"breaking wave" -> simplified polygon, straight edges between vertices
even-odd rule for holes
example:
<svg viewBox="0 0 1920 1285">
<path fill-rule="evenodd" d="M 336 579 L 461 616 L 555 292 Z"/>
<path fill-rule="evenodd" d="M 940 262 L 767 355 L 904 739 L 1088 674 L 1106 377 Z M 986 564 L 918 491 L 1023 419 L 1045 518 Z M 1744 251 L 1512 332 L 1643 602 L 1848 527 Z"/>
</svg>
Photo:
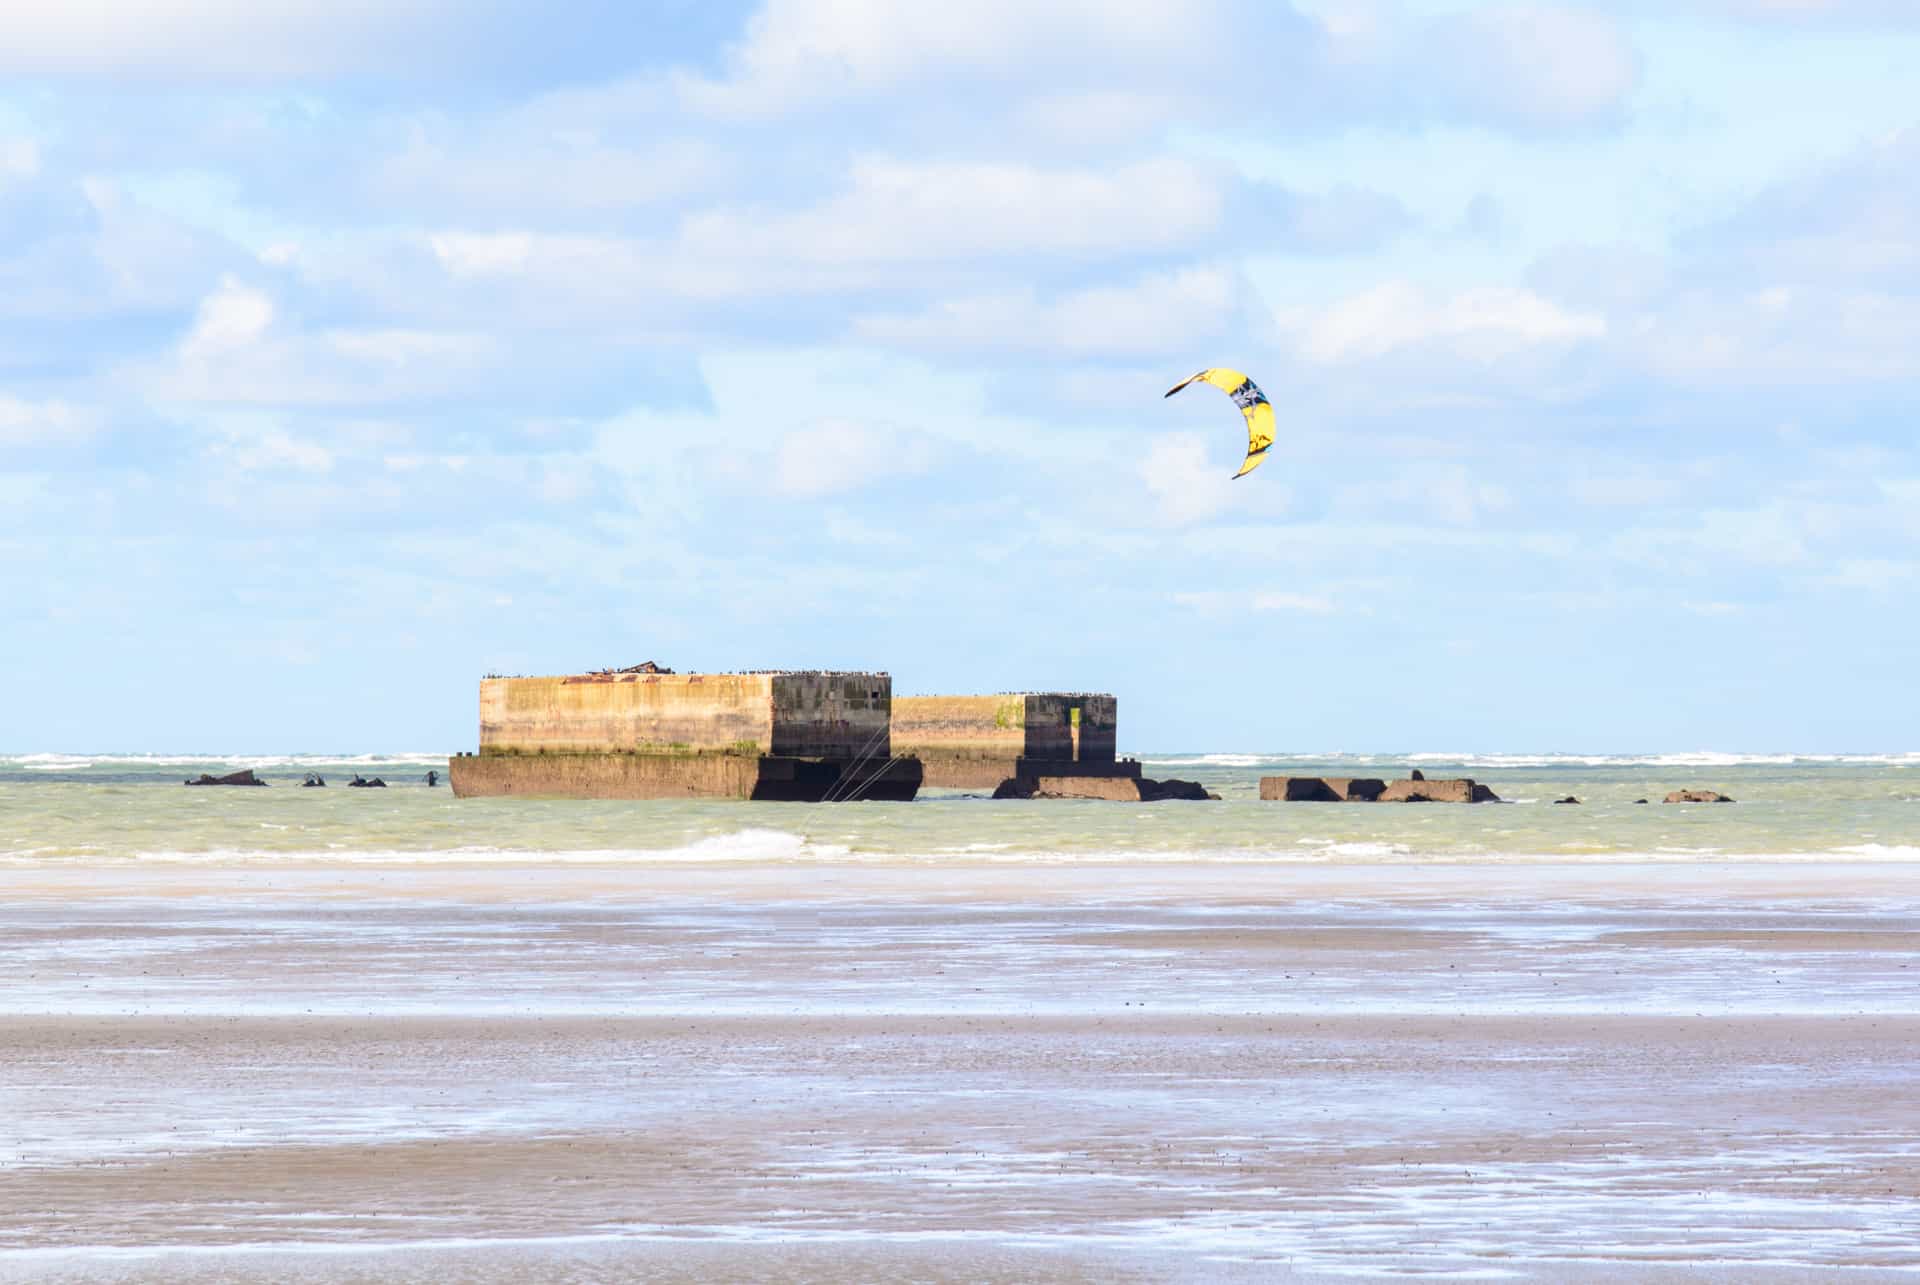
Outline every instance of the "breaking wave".
<svg viewBox="0 0 1920 1285">
<path fill-rule="evenodd" d="M 1140 761 L 1158 766 L 1215 767 L 1253 767 L 1336 764 L 1349 766 L 1436 765 L 1497 769 L 1542 768 L 1608 768 L 1854 766 L 1920 767 L 1920 752 L 1868 754 L 1809 754 L 1697 751 L 1634 755 L 1555 753 L 1486 753 L 1425 751 L 1403 754 L 1334 752 L 1176 754 L 1172 755 L 1139 754 Z"/>
</svg>

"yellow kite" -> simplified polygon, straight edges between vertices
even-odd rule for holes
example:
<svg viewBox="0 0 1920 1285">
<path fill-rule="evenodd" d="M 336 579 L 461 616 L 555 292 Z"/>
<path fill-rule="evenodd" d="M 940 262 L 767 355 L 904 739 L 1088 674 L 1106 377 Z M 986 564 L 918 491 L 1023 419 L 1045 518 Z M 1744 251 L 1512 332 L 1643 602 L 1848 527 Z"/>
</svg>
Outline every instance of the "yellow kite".
<svg viewBox="0 0 1920 1285">
<path fill-rule="evenodd" d="M 1238 478 L 1250 472 L 1261 463 L 1274 440 L 1274 414 L 1268 399 L 1248 377 L 1240 372 L 1224 368 L 1211 368 L 1202 371 L 1175 386 L 1165 396 L 1170 397 L 1194 382 L 1206 382 L 1226 392 L 1243 414 L 1248 430 L 1248 449 L 1244 462 L 1234 477 Z"/>
</svg>

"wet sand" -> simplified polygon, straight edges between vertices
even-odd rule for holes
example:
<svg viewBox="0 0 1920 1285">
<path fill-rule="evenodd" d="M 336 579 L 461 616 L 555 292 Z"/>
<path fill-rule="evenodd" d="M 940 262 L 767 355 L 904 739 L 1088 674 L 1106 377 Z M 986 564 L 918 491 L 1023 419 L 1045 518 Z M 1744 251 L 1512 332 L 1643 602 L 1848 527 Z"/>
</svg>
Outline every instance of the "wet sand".
<svg viewBox="0 0 1920 1285">
<path fill-rule="evenodd" d="M 1887 868 L 1390 872 L 616 871 L 142 871 L 110 893 L 78 871 L 12 881 L 0 903 L 0 1279 L 569 1278 L 1263 1279 L 1351 1274 L 1471 1273 L 1530 1279 L 1817 1280 L 1911 1277 L 1920 1257 L 1920 875 Z"/>
</svg>

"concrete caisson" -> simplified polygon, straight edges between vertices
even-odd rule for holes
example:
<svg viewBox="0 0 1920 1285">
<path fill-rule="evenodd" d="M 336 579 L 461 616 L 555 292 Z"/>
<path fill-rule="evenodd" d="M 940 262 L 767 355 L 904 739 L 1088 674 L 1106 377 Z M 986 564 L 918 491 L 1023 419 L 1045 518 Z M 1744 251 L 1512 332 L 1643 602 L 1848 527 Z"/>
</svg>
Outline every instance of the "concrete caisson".
<svg viewBox="0 0 1920 1285">
<path fill-rule="evenodd" d="M 991 791 L 1014 779 L 1137 778 L 1141 771 L 1137 761 L 1116 759 L 1117 699 L 1107 694 L 1048 692 L 980 695 L 899 697 L 892 704 L 892 731 L 896 749 L 921 759 L 926 785 Z"/>
<path fill-rule="evenodd" d="M 891 678 L 873 672 L 775 672 L 740 674 L 602 672 L 572 675 L 486 678 L 480 685 L 480 752 L 452 759 L 449 776 L 456 796 L 467 797 L 510 795 L 589 798 L 740 798 L 807 801 L 841 798 L 908 800 L 920 787 L 920 764 L 894 754 L 890 732 Z"/>
</svg>

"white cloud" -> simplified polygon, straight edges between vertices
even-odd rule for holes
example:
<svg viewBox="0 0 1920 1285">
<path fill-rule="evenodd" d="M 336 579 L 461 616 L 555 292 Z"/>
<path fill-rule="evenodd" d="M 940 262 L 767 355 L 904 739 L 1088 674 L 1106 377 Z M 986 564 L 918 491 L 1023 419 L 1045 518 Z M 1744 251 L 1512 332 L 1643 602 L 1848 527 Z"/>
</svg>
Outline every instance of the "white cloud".
<svg viewBox="0 0 1920 1285">
<path fill-rule="evenodd" d="M 1265 612 L 1285 612 L 1316 615 L 1333 615 L 1339 608 L 1332 598 L 1324 595 L 1269 591 L 1230 592 L 1221 591 L 1200 591 L 1174 594 L 1174 602 L 1210 612 L 1244 611 Z"/>
<path fill-rule="evenodd" d="M 774 461 L 773 486 L 781 494 L 797 497 L 813 497 L 856 490 L 887 478 L 921 472 L 927 467 L 927 444 L 919 434 L 847 420 L 821 420 L 788 433 L 780 443 Z"/>
<path fill-rule="evenodd" d="M 1457 103 L 1494 117 L 1535 121 L 1546 125 L 1572 125 L 1606 116 L 1621 106 L 1639 78 L 1638 59 L 1621 26 L 1608 16 L 1565 6 L 1510 5 L 1476 10 L 1435 22 L 1424 53 Z"/>
<path fill-rule="evenodd" d="M 202 301 L 192 328 L 181 345 L 182 355 L 190 359 L 205 359 L 254 345 L 264 336 L 275 315 L 274 302 L 265 292 L 245 285 L 230 276 L 223 277 L 217 289 Z"/>
<path fill-rule="evenodd" d="M 1841 561 L 1825 579 L 1826 583 L 1838 587 L 1874 591 L 1903 590 L 1920 578 L 1920 562 L 1882 558 L 1851 558 Z"/>
<path fill-rule="evenodd" d="M 1718 15 L 1749 20 L 1781 20 L 1803 22 L 1854 22 L 1904 24 L 1920 23 L 1920 12 L 1910 0 L 1694 0 L 1697 6 Z M 1664 9 L 1672 0 L 1662 0 Z"/>
<path fill-rule="evenodd" d="M 408 51 L 460 11 L 446 0 L 275 0 L 271 3 L 237 4 L 230 0 L 145 0 L 135 8 L 120 0 L 64 0 L 56 5 L 9 4 L 4 39 L 0 44 L 0 72 L 25 75 L 103 75 L 165 78 L 209 76 L 255 81 L 346 71 L 371 65 L 405 66 Z"/>
<path fill-rule="evenodd" d="M 319 443 L 295 438 L 281 429 L 256 433 L 238 434 L 213 446 L 213 453 L 230 462 L 239 470 L 246 473 L 288 471 L 323 475 L 334 467 L 333 452 Z"/>
<path fill-rule="evenodd" d="M 383 205 L 402 204 L 412 210 L 486 211 L 493 219 L 511 215 L 532 218 L 620 212 L 685 199 L 734 173 L 734 162 L 710 139 L 671 139 L 621 147 L 598 138 L 599 121 L 583 129 L 590 116 L 568 129 L 565 121 L 536 122 L 517 112 L 487 130 L 415 129 L 404 147 L 372 163 L 363 180 L 369 198 Z M 649 137 L 658 129 L 657 121 L 649 121 Z"/>
<path fill-rule="evenodd" d="M 0 136 L 0 180 L 17 179 L 31 179 L 40 172 L 40 155 L 38 145 L 32 138 Z"/>
<path fill-rule="evenodd" d="M 534 237 L 528 233 L 480 234 L 448 232 L 431 235 L 428 239 L 434 255 L 448 272 L 456 277 L 481 276 L 514 272 L 524 268 L 534 245 Z"/>
<path fill-rule="evenodd" d="M 1232 477 L 1236 464 L 1226 464 L 1209 456 L 1207 440 L 1196 434 L 1182 433 L 1159 436 L 1151 442 L 1136 471 L 1155 499 L 1160 520 L 1176 525 L 1184 525 L 1217 515 L 1236 499 L 1235 487 L 1245 483 Z"/>
<path fill-rule="evenodd" d="M 101 426 L 98 412 L 78 407 L 59 399 L 31 401 L 0 392 L 0 448 L 73 445 L 91 438 Z"/>
<path fill-rule="evenodd" d="M 1052 169 L 1010 162 L 918 162 L 871 156 L 853 162 L 848 191 L 810 210 L 723 210 L 693 214 L 682 226 L 681 247 L 699 259 L 711 261 L 849 264 L 920 262 L 1040 253 L 1090 258 L 1116 253 L 1187 248 L 1220 227 L 1226 198 L 1218 172 L 1167 156 L 1114 168 Z"/>
<path fill-rule="evenodd" d="M 1673 478 L 1644 475 L 1627 476 L 1583 476 L 1574 480 L 1571 487 L 1572 494 L 1579 503 L 1592 507 L 1642 507 L 1669 502 L 1682 493 L 1682 484 Z"/>
<path fill-rule="evenodd" d="M 1002 78 L 1024 66 L 1053 68 L 1055 79 L 1071 79 L 1073 63 L 1095 59 L 1110 71 L 1113 58 L 1129 55 L 1142 61 L 1193 45 L 1215 5 L 1203 0 L 1176 8 L 1148 0 L 1054 0 L 1040 5 L 1023 0 L 971 0 L 965 5 L 933 6 L 882 0 L 770 0 L 749 23 L 743 40 L 730 51 L 725 80 L 686 77 L 680 86 L 686 102 L 698 110 L 727 115 L 776 114 L 840 99 L 913 88 L 925 79 L 952 70 Z"/>
<path fill-rule="evenodd" d="M 1270 0 L 1196 0 L 1180 6 L 1153 0 L 978 0 L 963 6 L 932 7 L 881 0 L 770 0 L 752 19 L 718 77 L 684 74 L 675 81 L 682 102 L 695 112 L 733 118 L 770 118 L 895 95 L 902 116 L 939 116 L 969 84 L 981 91 L 974 108 L 1021 125 L 1006 141 L 1118 139 L 1143 135 L 1172 121 L 1317 123 L 1348 114 L 1393 118 L 1409 107 L 1447 117 L 1555 128 L 1614 116 L 1638 79 L 1638 59 L 1619 24 L 1603 14 L 1546 5 L 1508 5 L 1422 20 L 1354 15 L 1347 4 L 1322 17 Z"/>
<path fill-rule="evenodd" d="M 1490 363 L 1518 351 L 1539 346 L 1561 346 L 1606 335 L 1609 323 L 1601 315 L 1568 311 L 1529 289 L 1483 286 L 1436 299 L 1410 281 L 1390 281 L 1341 301 L 1303 322 L 1296 320 L 1301 348 L 1312 361 L 1328 364 L 1379 357 L 1396 350 L 1437 343 L 1461 357 Z"/>
<path fill-rule="evenodd" d="M 474 389 L 500 373 L 501 346 L 490 336 L 395 327 L 304 330 L 282 323 L 274 297 L 229 275 L 201 301 L 194 322 L 170 359 L 136 368 L 137 379 L 155 402 L 207 405 L 332 406 L 471 395 Z"/>
<path fill-rule="evenodd" d="M 1151 276 L 1134 283 L 1069 291 L 1047 300 L 1030 288 L 938 300 L 917 315 L 865 315 L 854 319 L 853 333 L 863 339 L 911 347 L 1109 355 L 1158 354 L 1181 349 L 1232 329 L 1243 332 L 1254 310 L 1255 295 L 1238 273 L 1219 267 L 1195 267 Z"/>
<path fill-rule="evenodd" d="M 1783 502 L 1762 508 L 1745 510 L 1709 509 L 1701 512 L 1693 526 L 1678 528 L 1653 528 L 1624 532 L 1609 543 L 1615 553 L 1628 561 L 1644 563 L 1665 570 L 1708 576 L 1728 567 L 1792 568 L 1805 565 L 1813 559 L 1808 545 L 1806 514 Z"/>
</svg>

